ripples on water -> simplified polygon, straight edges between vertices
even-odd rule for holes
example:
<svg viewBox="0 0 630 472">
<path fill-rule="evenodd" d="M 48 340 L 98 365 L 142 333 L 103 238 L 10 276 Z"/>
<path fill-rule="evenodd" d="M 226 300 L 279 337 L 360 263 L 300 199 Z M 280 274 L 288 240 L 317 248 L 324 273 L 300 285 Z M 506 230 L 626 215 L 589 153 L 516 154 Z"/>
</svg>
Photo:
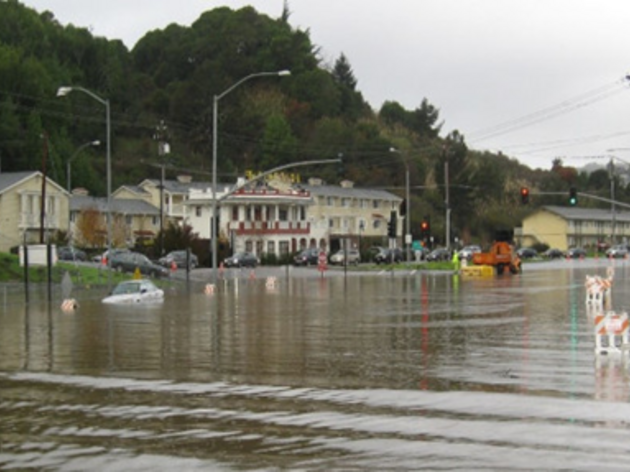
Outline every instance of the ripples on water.
<svg viewBox="0 0 630 472">
<path fill-rule="evenodd" d="M 102 306 L 97 300 L 85 299 L 76 313 L 63 313 L 54 307 L 13 305 L 0 316 L 0 469 L 30 470 L 625 470 L 630 445 L 627 364 L 620 359 L 594 358 L 591 325 L 584 307 L 583 270 L 538 270 L 515 277 L 485 280 L 462 280 L 443 275 L 386 276 L 285 280 L 268 290 L 263 280 L 232 282 L 213 297 L 173 286 L 163 307 L 133 310 Z M 614 291 L 614 305 L 627 306 L 627 296 L 620 290 Z M 625 279 L 625 268 L 616 274 L 619 286 Z"/>
</svg>

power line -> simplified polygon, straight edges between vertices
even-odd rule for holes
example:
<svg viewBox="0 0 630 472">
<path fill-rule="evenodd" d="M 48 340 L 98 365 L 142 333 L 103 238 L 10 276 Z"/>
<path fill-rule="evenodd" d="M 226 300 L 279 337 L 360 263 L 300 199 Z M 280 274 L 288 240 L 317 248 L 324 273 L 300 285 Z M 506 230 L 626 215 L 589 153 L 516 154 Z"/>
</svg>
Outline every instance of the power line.
<svg viewBox="0 0 630 472">
<path fill-rule="evenodd" d="M 587 106 L 618 94 L 625 90 L 624 86 L 630 78 L 626 75 L 624 78 L 583 93 L 572 98 L 521 117 L 517 118 L 492 126 L 482 129 L 469 135 L 471 142 L 477 142 L 486 140 L 501 135 L 516 131 Z"/>
</svg>

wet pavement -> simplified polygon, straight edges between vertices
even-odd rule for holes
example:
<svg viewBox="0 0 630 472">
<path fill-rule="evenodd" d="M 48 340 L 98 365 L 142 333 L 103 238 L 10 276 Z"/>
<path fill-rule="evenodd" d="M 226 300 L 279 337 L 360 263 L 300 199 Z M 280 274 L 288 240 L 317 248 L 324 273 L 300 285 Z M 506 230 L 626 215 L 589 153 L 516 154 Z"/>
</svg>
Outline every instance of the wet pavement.
<svg viewBox="0 0 630 472">
<path fill-rule="evenodd" d="M 330 271 L 322 279 L 314 268 L 297 270 L 271 269 L 229 272 L 211 295 L 204 292 L 206 273 L 196 272 L 191 283 L 169 282 L 162 305 L 124 307 L 101 304 L 102 290 L 84 290 L 72 294 L 80 303 L 76 311 L 62 311 L 58 294 L 50 305 L 42 288 L 26 307 L 19 292 L 0 292 L 0 470 L 428 470 L 626 470 L 630 449 L 630 386 L 626 357 L 594 355 L 593 314 L 585 308 L 585 275 L 606 275 L 607 261 L 562 261 L 526 265 L 523 275 L 470 279 L 443 273 L 400 272 L 348 273 Z M 625 311 L 630 304 L 630 261 L 614 262 L 613 310 Z"/>
</svg>

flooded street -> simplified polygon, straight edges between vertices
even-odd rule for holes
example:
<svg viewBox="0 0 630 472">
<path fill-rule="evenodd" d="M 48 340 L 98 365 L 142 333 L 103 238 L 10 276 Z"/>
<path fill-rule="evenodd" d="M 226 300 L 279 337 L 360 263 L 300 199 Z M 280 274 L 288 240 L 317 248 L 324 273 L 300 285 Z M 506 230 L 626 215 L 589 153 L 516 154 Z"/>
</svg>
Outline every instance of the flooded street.
<svg viewBox="0 0 630 472">
<path fill-rule="evenodd" d="M 592 314 L 586 313 L 584 275 L 606 275 L 607 261 L 561 261 L 527 265 L 522 275 L 472 279 L 442 273 L 354 274 L 344 277 L 341 273 L 287 278 L 279 271 L 276 284 L 267 284 L 265 278 L 229 278 L 208 296 L 202 283 L 168 285 L 164 304 L 147 306 L 108 306 L 99 301 L 106 294 L 87 291 L 72 294 L 81 304 L 75 312 L 62 312 L 58 298 L 49 306 L 42 295 L 25 307 L 22 296 L 8 294 L 0 303 L 0 470 L 239 470 L 569 470 L 582 471 L 627 470 L 630 451 L 630 389 L 628 363 L 618 356 L 595 356 Z M 613 309 L 619 313 L 630 307 L 630 260 L 614 263 Z"/>
</svg>

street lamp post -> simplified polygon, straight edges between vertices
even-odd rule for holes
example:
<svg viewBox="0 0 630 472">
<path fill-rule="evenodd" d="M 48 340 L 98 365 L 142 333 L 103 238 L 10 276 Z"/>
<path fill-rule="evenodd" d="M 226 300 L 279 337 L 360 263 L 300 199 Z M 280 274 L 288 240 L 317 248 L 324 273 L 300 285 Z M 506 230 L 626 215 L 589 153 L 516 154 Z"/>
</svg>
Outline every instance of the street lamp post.
<svg viewBox="0 0 630 472">
<path fill-rule="evenodd" d="M 106 171 L 107 189 L 106 212 L 107 234 L 107 249 L 108 253 L 107 262 L 108 269 L 111 269 L 112 226 L 111 203 L 111 185 L 112 181 L 111 170 L 111 131 L 110 108 L 110 103 L 108 99 L 104 99 L 87 89 L 77 86 L 63 86 L 58 88 L 57 97 L 63 97 L 73 91 L 79 91 L 88 95 L 100 103 L 105 106 L 106 116 Z M 111 286 L 111 270 L 109 270 L 109 282 Z"/>
<path fill-rule="evenodd" d="M 212 204 L 211 227 L 211 239 L 212 243 L 211 251 L 213 280 L 216 284 L 217 278 L 218 233 L 217 216 L 218 209 L 217 192 L 217 172 L 218 128 L 218 101 L 236 88 L 248 80 L 259 77 L 272 76 L 285 76 L 290 75 L 290 70 L 282 70 L 273 72 L 264 72 L 254 73 L 244 77 L 238 81 L 221 93 L 213 96 L 213 131 L 212 164 Z"/>
<path fill-rule="evenodd" d="M 87 142 L 78 147 L 71 157 L 67 161 L 66 165 L 67 179 L 67 189 L 70 193 L 72 189 L 71 184 L 71 163 L 79 154 L 82 150 L 89 146 L 100 146 L 100 140 L 95 140 L 93 141 Z"/>
<path fill-rule="evenodd" d="M 411 230 L 411 212 L 410 189 L 410 173 L 407 159 L 402 152 L 394 148 L 390 148 L 390 152 L 395 152 L 400 154 L 405 168 L 405 205 L 406 203 L 405 212 L 405 234 L 404 238 L 406 250 L 406 260 L 411 261 L 411 245 L 412 241 Z"/>
</svg>

